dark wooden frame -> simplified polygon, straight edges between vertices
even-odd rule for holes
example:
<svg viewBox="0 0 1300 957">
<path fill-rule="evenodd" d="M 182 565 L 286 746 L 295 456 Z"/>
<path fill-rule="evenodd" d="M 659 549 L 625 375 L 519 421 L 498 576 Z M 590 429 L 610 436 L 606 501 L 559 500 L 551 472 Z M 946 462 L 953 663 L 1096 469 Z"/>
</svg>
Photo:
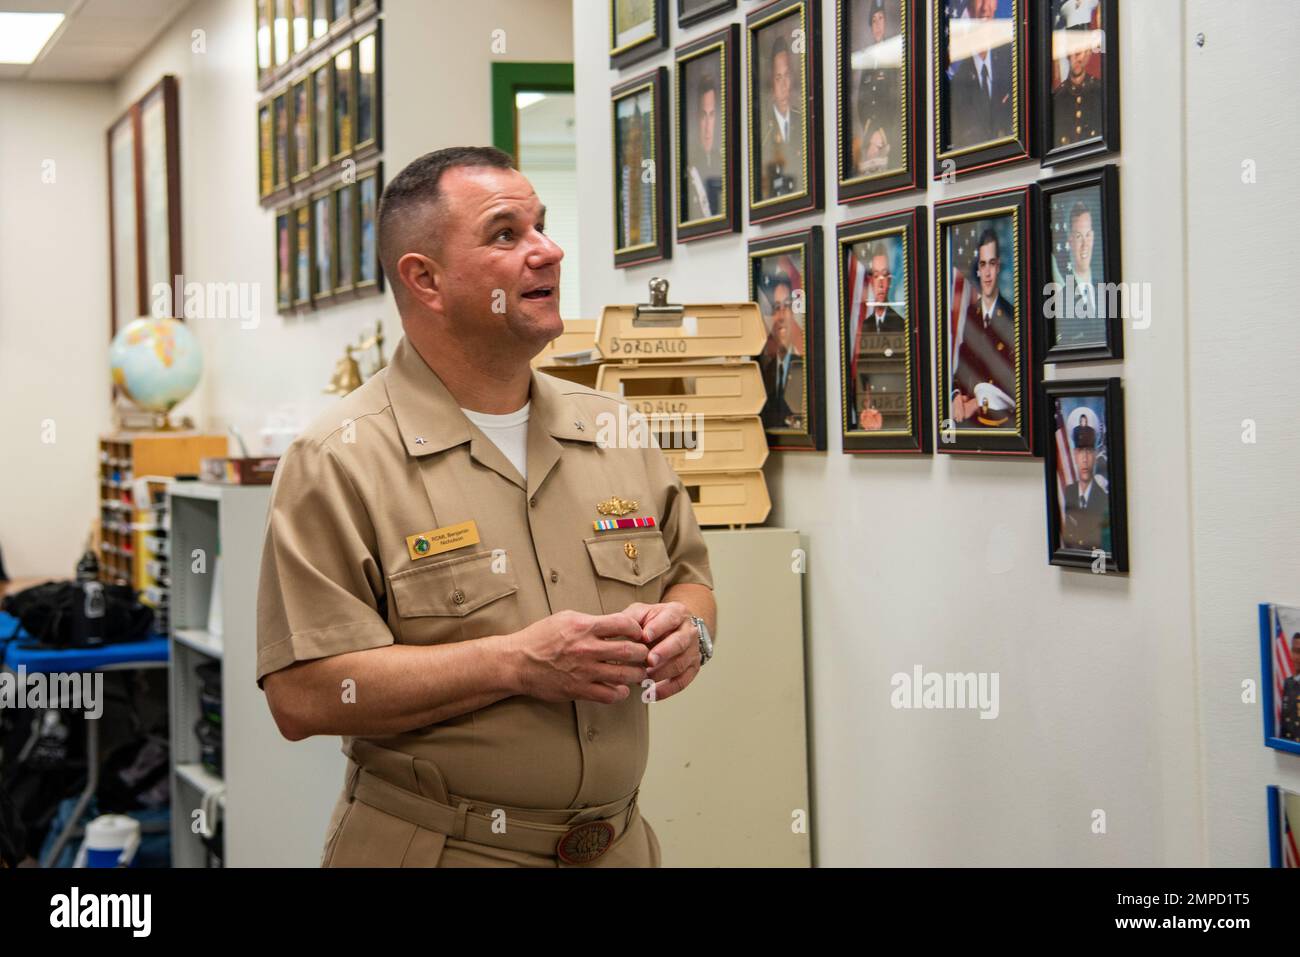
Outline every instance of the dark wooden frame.
<svg viewBox="0 0 1300 957">
<path fill-rule="evenodd" d="M 668 128 L 664 113 L 667 96 L 668 72 L 666 67 L 660 66 L 654 70 L 640 75 L 616 86 L 610 93 L 613 197 L 612 223 L 614 234 L 614 264 L 617 269 L 672 258 L 672 225 L 669 196 L 671 185 L 663 174 L 665 167 L 671 170 L 672 165 L 668 148 Z M 619 203 L 620 158 L 618 149 L 617 106 L 620 100 L 641 92 L 647 86 L 651 89 L 653 118 L 651 140 L 654 152 L 652 185 L 656 191 L 652 206 L 652 217 L 655 228 L 654 241 L 634 247 L 619 247 L 618 211 Z"/>
<path fill-rule="evenodd" d="M 1055 431 L 1055 400 L 1059 397 L 1102 397 L 1105 403 L 1105 445 L 1107 457 L 1107 494 L 1110 510 L 1111 551 L 1104 556 L 1104 573 L 1124 573 L 1129 571 L 1128 537 L 1123 398 L 1122 382 L 1118 377 L 1103 379 L 1077 379 L 1055 380 L 1043 384 L 1042 440 L 1045 451 L 1044 458 L 1049 565 L 1092 569 L 1096 560 L 1092 552 L 1058 547 L 1061 526 L 1056 485 L 1056 470 L 1058 451 L 1053 435 Z"/>
<path fill-rule="evenodd" d="M 836 138 L 838 203 L 844 204 L 924 187 L 922 179 L 926 109 L 925 88 L 923 83 L 925 0 L 893 0 L 903 13 L 904 34 L 902 44 L 906 59 L 902 72 L 902 86 L 900 128 L 906 156 L 902 167 L 874 174 L 850 175 L 851 138 L 847 136 L 845 119 L 851 115 L 853 93 L 848 59 L 850 38 L 847 28 L 847 12 L 849 4 L 858 0 L 836 0 Z"/>
<path fill-rule="evenodd" d="M 822 97 L 821 50 L 821 17 L 820 0 L 774 0 L 749 13 L 746 18 L 746 91 L 748 95 L 747 130 L 749 165 L 747 177 L 748 217 L 751 225 L 824 209 L 824 189 L 822 165 L 823 124 L 820 105 Z M 788 198 L 758 199 L 756 170 L 761 157 L 759 146 L 761 130 L 754 117 L 763 99 L 757 87 L 757 73 L 754 68 L 755 36 L 766 26 L 797 11 L 805 37 L 802 78 L 805 144 L 804 189 Z"/>
<path fill-rule="evenodd" d="M 1035 410 L 1039 365 L 1034 348 L 1034 299 L 1036 258 L 1033 247 L 1037 187 L 1031 184 L 959 198 L 934 204 L 935 354 L 935 408 L 938 425 L 936 451 L 951 454 L 981 454 L 1032 456 L 1040 454 Z M 1016 313 L 1018 370 L 1016 376 L 1018 425 L 1014 430 L 962 428 L 950 420 L 947 367 L 951 361 L 946 330 L 951 310 L 945 227 L 950 224 L 1008 214 L 1015 216 L 1013 240 L 1018 280 L 1013 288 L 1017 300 L 1011 304 Z M 1004 251 L 998 250 L 1005 262 Z"/>
<path fill-rule="evenodd" d="M 337 230 L 334 193 L 332 189 L 324 188 L 310 194 L 309 201 L 312 207 L 313 233 L 313 264 L 312 301 L 315 306 L 334 300 L 334 276 L 337 269 Z M 317 206 L 322 199 L 329 218 L 323 230 L 329 247 L 329 275 L 321 277 L 318 260 L 319 247 L 315 242 L 321 228 Z"/>
<path fill-rule="evenodd" d="M 333 64 L 331 57 L 320 62 L 308 70 L 313 118 L 312 143 L 312 171 L 313 175 L 330 167 L 333 162 L 332 128 L 334 116 L 333 85 Z M 327 104 L 328 122 L 323 128 L 316 113 L 317 109 L 317 92 L 323 80 Z M 325 138 L 325 161 L 319 161 L 321 136 Z"/>
<path fill-rule="evenodd" d="M 313 301 L 311 293 L 314 280 L 315 253 L 314 246 L 315 228 L 313 219 L 314 209 L 312 201 L 306 197 L 301 197 L 290 207 L 292 239 L 291 245 L 293 260 L 291 298 L 292 307 L 296 309 L 310 309 Z M 298 216 L 304 209 L 307 214 L 307 295 L 304 299 L 298 296 L 298 287 L 301 280 L 299 258 L 301 252 Z"/>
<path fill-rule="evenodd" d="M 1037 243 L 1039 284 L 1035 310 L 1039 318 L 1039 339 L 1043 362 L 1054 363 L 1119 359 L 1123 358 L 1123 331 L 1125 306 L 1120 297 L 1116 297 L 1117 308 L 1105 319 L 1105 343 L 1074 346 L 1055 346 L 1055 321 L 1046 314 L 1050 294 L 1046 286 L 1051 282 L 1051 199 L 1056 194 L 1091 187 L 1099 189 L 1101 202 L 1103 250 L 1102 261 L 1103 281 L 1109 284 L 1122 284 L 1122 264 L 1118 169 L 1113 164 L 1081 172 L 1039 181 L 1039 239 Z"/>
<path fill-rule="evenodd" d="M 353 44 L 349 43 L 331 52 L 330 61 L 331 93 L 331 138 L 330 142 L 331 162 L 338 162 L 351 156 L 355 147 L 356 124 L 356 100 L 357 72 L 355 62 L 356 53 Z M 337 59 L 345 54 L 350 60 L 349 75 L 345 81 L 348 95 L 346 115 L 350 115 L 351 120 L 348 132 L 348 140 L 344 144 L 341 132 L 338 99 L 338 93 L 341 87 Z"/>
<path fill-rule="evenodd" d="M 932 446 L 929 370 L 929 325 L 928 210 L 924 205 L 910 209 L 841 223 L 836 230 L 837 286 L 839 309 L 841 390 L 839 403 L 842 449 L 844 453 L 900 453 L 929 454 Z M 899 234 L 900 230 L 907 273 L 904 279 L 908 301 L 908 328 L 904 334 L 909 346 L 908 375 L 911 427 L 909 431 L 868 431 L 857 427 L 857 416 L 848 404 L 848 389 L 854 334 L 850 313 L 850 296 L 847 257 L 851 248 L 857 243 Z"/>
<path fill-rule="evenodd" d="M 353 71 L 354 144 L 353 154 L 358 160 L 382 149 L 382 119 L 383 73 L 382 62 L 383 56 L 382 21 L 376 20 L 373 29 L 360 33 L 352 45 L 354 62 Z M 375 54 L 374 87 L 371 108 L 372 135 L 364 140 L 359 140 L 360 99 L 362 84 L 362 76 L 360 68 L 360 51 L 362 42 L 372 36 L 374 40 Z"/>
<path fill-rule="evenodd" d="M 294 185 L 311 178 L 314 160 L 314 114 L 312 96 L 313 92 L 310 73 L 304 72 L 290 83 L 287 88 L 289 99 L 289 122 L 291 170 L 290 183 Z M 307 163 L 305 168 L 299 168 L 297 155 L 299 114 L 296 99 L 296 92 L 300 87 L 304 89 L 304 98 L 307 105 L 306 114 L 306 131 Z"/>
<path fill-rule="evenodd" d="M 1063 146 L 1053 146 L 1053 130 L 1051 81 L 1053 32 L 1051 22 L 1052 0 L 1036 0 L 1040 29 L 1038 60 L 1039 141 L 1042 145 L 1042 166 L 1049 166 L 1115 152 L 1120 149 L 1120 101 L 1118 0 L 1100 0 L 1103 38 L 1102 74 L 1103 123 L 1101 136 Z"/>
<path fill-rule="evenodd" d="M 668 39 L 667 0 L 653 0 L 653 11 L 654 32 L 646 37 L 621 47 L 617 47 L 615 13 L 617 0 L 608 0 L 609 28 L 608 35 L 610 62 L 610 68 L 620 70 L 667 49 Z"/>
<path fill-rule="evenodd" d="M 1034 85 L 1030 81 L 1036 61 L 1029 11 L 1029 0 L 1011 0 L 1017 15 L 1012 75 L 1014 133 L 1008 137 L 944 152 L 944 139 L 949 127 L 947 84 L 944 79 L 949 63 L 947 56 L 948 25 L 943 9 L 948 0 L 931 0 L 932 45 L 930 57 L 934 96 L 933 180 L 944 180 L 946 176 L 986 169 L 1030 159 L 1034 156 L 1037 123 L 1030 119 L 1035 116 Z"/>
<path fill-rule="evenodd" d="M 288 191 L 291 184 L 293 159 L 291 147 L 292 131 L 292 113 L 289 88 L 287 86 L 271 97 L 272 107 L 272 196 Z M 283 110 L 286 118 L 285 127 L 284 157 L 283 170 L 279 157 L 280 134 L 277 114 L 278 104 L 283 100 Z"/>
<path fill-rule="evenodd" d="M 737 195 L 739 162 L 738 105 L 739 94 L 737 53 L 739 41 L 739 24 L 731 25 L 677 48 L 675 52 L 674 75 L 674 123 L 677 147 L 674 153 L 674 181 L 676 196 L 674 211 L 678 243 L 739 232 L 741 227 L 740 206 Z M 687 137 L 683 79 L 687 62 L 711 55 L 716 49 L 720 58 L 718 110 L 724 196 L 722 214 L 694 221 L 685 221 L 688 194 L 682 181 L 687 162 Z"/>
<path fill-rule="evenodd" d="M 378 257 L 378 225 L 377 220 L 379 201 L 382 195 L 383 185 L 382 163 L 376 165 L 358 173 L 355 184 L 356 206 L 356 229 L 357 237 L 355 261 L 356 279 L 354 286 L 358 294 L 370 291 L 382 292 L 384 281 L 383 269 Z M 375 280 L 365 280 L 361 279 L 362 259 L 362 239 L 364 220 L 362 214 L 361 191 L 362 183 L 369 179 L 373 179 L 375 183 L 374 264 Z"/>
<path fill-rule="evenodd" d="M 747 251 L 748 291 L 751 301 L 757 302 L 757 275 L 760 260 L 796 248 L 800 249 L 803 256 L 804 328 L 805 339 L 804 378 L 806 396 L 805 415 L 805 431 L 765 428 L 769 448 L 775 451 L 826 451 L 826 416 L 824 307 L 822 301 L 823 281 L 823 234 L 821 225 L 800 230 L 765 237 L 749 242 Z"/>
<path fill-rule="evenodd" d="M 167 208 L 168 275 L 165 279 L 175 295 L 174 276 L 183 275 L 178 90 L 176 77 L 169 74 L 164 76 L 110 125 L 105 135 L 108 182 L 110 283 L 109 335 L 111 340 L 118 330 L 140 316 L 150 314 L 149 300 L 147 220 L 145 206 L 144 160 L 145 150 L 143 115 L 145 104 L 155 97 L 162 96 Z M 117 315 L 117 289 L 118 281 L 115 242 L 115 221 L 122 211 L 114 209 L 112 135 L 125 122 L 132 127 L 132 148 L 134 207 L 129 213 L 135 220 L 136 276 L 136 315 L 126 319 Z M 182 305 L 174 302 L 170 313 L 177 318 L 184 318 Z"/>
<path fill-rule="evenodd" d="M 258 180 L 259 201 L 265 201 L 274 194 L 274 158 L 275 138 L 273 105 L 272 98 L 268 97 L 259 101 L 257 105 Z M 268 134 L 264 142 L 262 127 L 262 115 L 264 110 L 266 114 Z"/>
<path fill-rule="evenodd" d="M 332 294 L 337 298 L 354 291 L 358 269 L 358 207 L 355 182 L 342 182 L 331 189 L 332 198 L 334 249 Z M 342 212 L 345 202 L 350 212 L 350 228 L 348 237 L 343 235 L 343 217 Z M 347 276 L 343 275 L 342 251 L 346 241 L 351 266 Z"/>
<path fill-rule="evenodd" d="M 275 210 L 273 219 L 276 259 L 276 307 L 279 312 L 284 313 L 294 310 L 294 272 L 296 260 L 296 233 L 292 207 L 286 206 Z M 280 224 L 282 218 L 286 221 L 289 239 L 288 250 L 288 264 L 282 264 L 280 256 Z M 282 287 L 287 267 L 288 289 L 287 297 L 282 295 Z"/>
<path fill-rule="evenodd" d="M 737 0 L 714 0 L 700 9 L 688 14 L 683 13 L 685 0 L 676 0 L 677 25 L 679 29 L 690 27 L 727 11 L 736 9 Z"/>
<path fill-rule="evenodd" d="M 258 90 L 263 93 L 291 78 L 296 81 L 306 62 L 355 31 L 359 33 L 370 25 L 367 21 L 378 14 L 381 8 L 380 0 L 346 0 L 347 12 L 337 17 L 333 16 L 334 0 L 307 0 L 308 26 L 306 44 L 300 47 L 295 45 L 293 33 L 293 1 L 289 0 L 288 55 L 284 61 L 277 61 L 275 55 L 275 42 L 274 17 L 277 0 L 252 0 L 255 8 L 254 21 L 254 59 Z M 264 8 L 269 10 L 270 64 L 265 68 L 261 67 L 260 52 L 257 46 L 257 30 L 261 13 Z M 317 35 L 315 9 L 323 4 L 326 24 L 325 30 Z"/>
</svg>

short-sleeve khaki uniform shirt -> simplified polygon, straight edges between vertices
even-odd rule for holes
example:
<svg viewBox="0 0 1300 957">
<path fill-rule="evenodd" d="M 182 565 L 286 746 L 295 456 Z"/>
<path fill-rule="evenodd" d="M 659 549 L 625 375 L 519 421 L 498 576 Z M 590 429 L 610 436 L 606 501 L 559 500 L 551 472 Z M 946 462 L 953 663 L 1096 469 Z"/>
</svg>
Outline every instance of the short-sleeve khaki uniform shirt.
<svg viewBox="0 0 1300 957">
<path fill-rule="evenodd" d="M 623 404 L 612 396 L 533 372 L 527 437 L 526 482 L 496 445 L 466 418 L 445 386 L 404 338 L 388 365 L 296 440 L 279 463 L 272 498 L 259 587 L 257 680 L 296 662 L 390 645 L 450 643 L 517 631 L 555 612 L 570 609 L 595 614 L 620 612 L 633 602 L 658 602 L 667 588 L 683 582 L 712 586 L 707 551 L 686 492 L 657 447 L 606 441 Z M 622 799 L 639 787 L 648 757 L 648 706 L 634 688 L 625 700 L 611 705 L 583 701 L 552 703 L 517 695 L 447 721 L 366 742 L 433 763 L 453 794 L 516 808 L 583 808 Z M 471 521 L 476 525 L 479 543 L 421 557 L 409 548 L 408 537 Z M 656 527 L 595 531 L 596 505 L 614 497 L 638 503 L 629 517 L 654 517 Z M 343 751 L 356 760 L 355 738 L 343 737 Z"/>
</svg>

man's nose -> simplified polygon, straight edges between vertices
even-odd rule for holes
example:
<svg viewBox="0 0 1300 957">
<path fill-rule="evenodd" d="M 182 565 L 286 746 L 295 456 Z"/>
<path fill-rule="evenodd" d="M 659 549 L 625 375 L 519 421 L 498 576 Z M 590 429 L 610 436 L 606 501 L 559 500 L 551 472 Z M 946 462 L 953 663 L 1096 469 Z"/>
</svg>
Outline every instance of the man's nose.
<svg viewBox="0 0 1300 957">
<path fill-rule="evenodd" d="M 529 265 L 536 268 L 559 263 L 564 257 L 564 250 L 549 235 L 543 232 L 537 232 L 538 239 L 528 257 Z"/>
</svg>

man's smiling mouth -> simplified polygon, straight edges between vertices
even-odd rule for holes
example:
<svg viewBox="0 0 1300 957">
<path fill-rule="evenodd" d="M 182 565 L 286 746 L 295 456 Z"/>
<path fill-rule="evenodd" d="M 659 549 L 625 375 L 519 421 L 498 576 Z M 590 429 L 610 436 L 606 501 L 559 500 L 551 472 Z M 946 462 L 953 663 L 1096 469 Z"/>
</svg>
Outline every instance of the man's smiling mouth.
<svg viewBox="0 0 1300 957">
<path fill-rule="evenodd" d="M 538 300 L 548 298 L 553 294 L 554 288 L 548 286 L 531 290 L 522 294 L 523 299 Z"/>
</svg>

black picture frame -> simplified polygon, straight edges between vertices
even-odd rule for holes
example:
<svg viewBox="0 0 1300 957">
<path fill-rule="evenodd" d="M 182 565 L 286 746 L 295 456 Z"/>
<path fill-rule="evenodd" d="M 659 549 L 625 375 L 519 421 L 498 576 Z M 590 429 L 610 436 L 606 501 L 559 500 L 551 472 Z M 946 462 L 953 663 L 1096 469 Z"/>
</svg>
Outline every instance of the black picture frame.
<svg viewBox="0 0 1300 957">
<path fill-rule="evenodd" d="M 1039 181 L 1038 275 L 1043 282 L 1038 288 L 1039 341 L 1044 363 L 1057 363 L 1121 359 L 1123 355 L 1123 330 L 1125 307 L 1122 295 L 1123 287 L 1118 169 L 1112 164 L 1081 172 Z M 1092 305 L 1083 309 L 1104 314 L 1095 320 L 1077 317 L 1079 293 L 1072 270 L 1080 252 L 1070 232 L 1079 204 L 1085 208 L 1091 221 L 1091 237 L 1088 241 L 1092 281 L 1086 294 Z M 1097 323 L 1090 336 L 1077 329 L 1063 341 L 1058 341 L 1058 333 L 1065 337 L 1064 327 L 1081 321 Z M 1078 194 L 1096 192 L 1096 198 L 1081 199 Z M 1096 281 L 1097 265 L 1102 273 L 1100 282 Z M 1068 208 L 1057 209 L 1059 198 Z M 1062 219 L 1066 224 L 1066 232 L 1061 234 Z M 1096 253 L 1100 238 L 1100 258 Z"/>
<path fill-rule="evenodd" d="M 316 174 L 330 166 L 333 161 L 333 134 L 334 122 L 332 57 L 309 69 L 311 105 L 313 115 L 312 132 L 312 173 Z"/>
<path fill-rule="evenodd" d="M 274 193 L 274 123 L 272 115 L 272 101 L 268 99 L 259 102 L 257 108 L 258 148 L 258 169 L 259 201 L 265 200 Z"/>
<path fill-rule="evenodd" d="M 675 168 L 676 201 L 674 205 L 677 243 L 740 232 L 741 220 L 737 191 L 739 160 L 738 121 L 738 64 L 739 24 L 732 24 L 676 49 L 674 66 L 676 143 Z M 711 192 L 712 182 L 697 172 L 698 167 L 690 163 L 692 147 L 703 135 L 691 121 L 691 114 L 703 107 L 696 101 L 706 96 L 689 76 L 695 65 L 716 56 L 718 69 L 708 68 L 707 79 L 712 80 L 714 121 L 718 158 L 712 166 L 718 177 L 717 193 Z"/>
<path fill-rule="evenodd" d="M 352 154 L 356 129 L 355 122 L 356 85 L 355 52 L 350 44 L 338 50 L 331 56 L 331 102 L 333 113 L 331 128 L 331 160 L 338 161 L 347 158 Z"/>
<path fill-rule="evenodd" d="M 359 294 L 369 290 L 383 292 L 384 274 L 378 258 L 378 207 L 383 188 L 382 163 L 377 165 L 358 173 L 356 184 L 357 210 L 357 245 L 356 264 L 357 276 L 355 287 Z"/>
<path fill-rule="evenodd" d="M 676 0 L 677 25 L 679 29 L 695 25 L 729 10 L 735 10 L 738 0 Z M 688 12 L 686 8 L 689 2 L 696 7 Z"/>
<path fill-rule="evenodd" d="M 292 210 L 287 207 L 276 210 L 274 219 L 277 257 L 276 280 L 276 307 L 281 312 L 290 311 L 293 307 L 295 249 Z"/>
<path fill-rule="evenodd" d="M 1123 392 L 1119 377 L 1100 379 L 1077 379 L 1055 380 L 1043 383 L 1043 436 L 1049 565 L 1089 569 L 1096 573 L 1127 573 L 1129 569 Z M 1093 433 L 1094 452 L 1093 475 L 1086 498 L 1087 508 L 1069 507 L 1073 489 L 1082 475 L 1082 468 L 1074 457 L 1080 445 L 1080 431 L 1091 428 Z M 1065 400 L 1090 400 L 1092 405 L 1065 406 Z M 1101 428 L 1089 420 L 1091 414 L 1102 415 Z M 1099 493 L 1104 493 L 1103 509 L 1095 509 Z M 1077 479 L 1075 485 L 1066 481 L 1071 475 Z"/>
<path fill-rule="evenodd" d="M 333 226 L 335 239 L 334 252 L 334 278 L 332 292 L 336 298 L 354 291 L 357 271 L 357 257 L 358 237 L 357 224 L 358 212 L 355 182 L 344 182 L 333 188 Z"/>
<path fill-rule="evenodd" d="M 668 69 L 662 66 L 617 85 L 611 92 L 612 182 L 613 190 L 614 264 L 617 269 L 671 258 L 672 226 L 669 199 L 670 186 L 662 171 L 670 168 L 667 124 L 664 113 L 668 80 Z M 621 103 L 634 97 L 639 99 L 633 103 L 634 117 L 642 118 L 636 125 L 628 118 L 628 139 L 625 144 L 621 138 L 619 112 Z M 643 207 L 634 226 L 623 208 L 624 189 L 628 194 L 629 211 L 632 202 L 638 202 Z M 633 133 L 643 146 L 634 157 L 636 167 L 624 162 L 630 157 L 623 155 L 635 141 Z M 649 97 L 651 118 L 646 122 L 642 108 L 645 96 Z M 650 228 L 648 240 L 641 235 L 647 216 Z M 650 188 L 650 196 L 641 201 L 643 185 Z"/>
<path fill-rule="evenodd" d="M 970 453 L 1021 456 L 1039 455 L 1035 405 L 1039 364 L 1034 349 L 1034 260 L 1035 186 L 1031 184 L 935 203 L 933 218 L 935 249 L 935 408 L 938 421 L 936 451 L 952 454 Z M 987 229 L 994 230 L 998 264 L 992 280 L 997 283 L 990 321 L 985 325 L 978 279 L 979 240 Z M 1016 353 L 1008 370 L 999 357 L 1009 351 Z M 1002 281 L 1009 248 L 1011 271 L 1009 282 Z M 967 327 L 981 336 L 967 342 Z"/>
<path fill-rule="evenodd" d="M 312 131 L 313 111 L 311 107 L 311 87 L 309 74 L 305 74 L 290 83 L 289 90 L 290 118 L 290 145 L 292 174 L 291 183 L 295 185 L 311 177 L 314 141 Z"/>
<path fill-rule="evenodd" d="M 621 70 L 668 48 L 668 29 L 666 0 L 649 0 L 652 6 L 651 17 L 645 23 L 651 24 L 651 32 L 633 37 L 629 37 L 620 42 L 618 31 L 618 8 L 621 3 L 632 3 L 636 0 L 609 0 L 609 51 L 611 68 Z"/>
<path fill-rule="evenodd" d="M 869 32 L 874 25 L 876 0 L 836 0 L 836 139 L 838 203 L 844 204 L 922 188 L 925 117 L 925 88 L 922 83 L 924 55 L 925 0 L 885 0 L 885 31 L 889 30 L 889 10 L 894 10 L 900 32 L 886 35 L 872 46 L 858 51 L 870 61 L 860 72 L 853 69 L 851 14 L 866 10 Z M 888 144 L 890 159 L 877 169 L 868 165 L 879 160 L 856 160 L 862 149 L 860 133 L 874 139 L 877 129 Z M 870 98 L 871 105 L 883 99 L 885 119 L 878 119 L 873 108 L 865 119 L 861 113 Z M 896 35 L 901 66 L 887 66 L 893 55 Z M 899 83 L 897 97 L 892 97 L 891 75 L 896 71 Z M 893 98 L 897 104 L 896 130 L 894 124 Z M 895 155 L 901 155 L 902 162 L 893 162 Z"/>
<path fill-rule="evenodd" d="M 1011 14 L 1011 49 L 998 56 L 1001 46 L 984 51 L 990 56 L 991 107 L 984 118 L 978 101 L 979 79 L 971 57 L 961 57 L 953 76 L 949 78 L 950 13 L 967 9 L 960 0 L 931 0 L 932 45 L 931 52 L 931 73 L 934 86 L 934 107 L 933 180 L 951 181 L 959 174 L 988 169 L 1034 157 L 1033 88 L 1029 78 L 1035 75 L 1028 0 L 997 0 L 999 6 L 1008 3 Z M 954 106 L 958 107 L 960 123 L 954 122 Z"/>
<path fill-rule="evenodd" d="M 748 93 L 747 132 L 750 159 L 748 174 L 748 218 L 752 225 L 823 209 L 822 141 L 821 0 L 773 0 L 746 16 L 746 89 Z M 793 18 L 789 31 L 792 38 L 800 31 L 803 39 L 798 64 L 788 63 L 789 72 L 799 74 L 800 90 L 792 93 L 787 122 L 791 128 L 798 119 L 801 130 L 802 149 L 799 165 L 785 162 L 784 144 L 775 114 L 768 116 L 769 95 L 761 90 L 776 53 L 777 39 L 767 40 L 760 35 Z M 788 62 L 795 54 L 791 45 L 785 44 Z M 793 117 L 794 107 L 801 109 L 802 117 Z M 769 148 L 776 152 L 769 158 Z"/>
<path fill-rule="evenodd" d="M 1300 755 L 1300 669 L 1295 668 L 1294 655 L 1295 642 L 1300 641 L 1300 607 L 1272 603 L 1260 603 L 1259 608 L 1260 649 L 1262 670 L 1260 701 L 1263 719 L 1264 745 L 1276 750 Z"/>
<path fill-rule="evenodd" d="M 328 302 L 334 298 L 333 284 L 337 258 L 333 190 L 325 189 L 311 195 L 313 235 L 313 262 L 312 299 L 314 306 Z"/>
<path fill-rule="evenodd" d="M 1115 152 L 1120 149 L 1120 101 L 1118 0 L 1098 0 L 1088 24 L 1080 32 L 1087 32 L 1095 51 L 1088 65 L 1096 68 L 1096 76 L 1088 69 L 1076 93 L 1066 90 L 1063 83 L 1057 91 L 1053 91 L 1053 77 L 1060 73 L 1060 62 L 1056 57 L 1058 38 L 1066 39 L 1080 27 L 1067 25 L 1059 14 L 1062 0 L 1036 0 L 1040 30 L 1038 60 L 1039 141 L 1042 145 L 1042 166 L 1050 166 Z M 1075 120 L 1075 132 L 1061 131 L 1062 117 Z M 1071 43 L 1065 42 L 1067 56 Z"/>
<path fill-rule="evenodd" d="M 311 290 L 313 281 L 312 270 L 314 262 L 312 207 L 310 201 L 304 198 L 291 208 L 292 254 L 294 258 L 293 271 L 292 306 L 299 309 L 310 308 L 312 304 Z"/>
<path fill-rule="evenodd" d="M 767 397 L 761 415 L 770 450 L 776 451 L 822 451 L 826 450 L 825 340 L 822 297 L 823 283 L 823 238 L 821 225 L 780 234 L 752 241 L 748 245 L 748 288 L 751 301 L 758 303 L 769 333 L 768 342 L 757 358 Z M 797 356 L 791 349 L 789 360 L 784 363 L 785 395 L 775 395 L 783 364 L 776 337 L 771 328 L 774 310 L 772 303 L 781 286 L 785 284 L 787 307 L 798 328 L 797 314 L 803 316 L 803 356 Z M 797 368 L 801 378 L 803 413 L 800 417 L 787 401 L 791 368 Z M 778 262 L 778 271 L 766 272 L 763 261 L 777 257 L 789 258 L 793 253 L 799 257 L 798 276 L 789 275 L 792 270 Z M 789 282 L 774 282 L 771 277 L 783 274 L 789 277 Z M 783 415 L 783 406 L 789 409 L 791 416 Z"/>
<path fill-rule="evenodd" d="M 382 54 L 382 21 L 376 20 L 373 29 L 358 36 L 354 47 L 355 101 L 355 134 L 354 155 L 361 159 L 382 148 L 383 79 Z M 368 42 L 374 47 L 370 55 L 373 59 L 373 67 L 369 74 L 362 69 L 368 55 L 365 49 Z M 367 99 L 369 103 L 369 123 L 365 123 Z"/>
<path fill-rule="evenodd" d="M 909 209 L 845 222 L 836 228 L 837 287 L 840 323 L 840 382 L 839 420 L 843 453 L 898 453 L 929 454 L 932 444 L 928 349 L 929 331 L 928 210 L 924 205 Z M 883 252 L 892 274 L 884 314 L 870 308 L 876 253 Z M 877 397 L 873 381 L 867 402 L 861 402 L 858 391 L 864 378 L 879 377 L 883 391 Z M 905 310 L 896 307 L 900 288 L 905 296 Z M 895 257 L 903 269 L 901 278 L 892 272 Z M 863 417 L 868 402 L 879 415 Z M 900 361 L 893 356 L 904 349 L 907 355 Z M 867 257 L 858 255 L 864 245 Z"/>
<path fill-rule="evenodd" d="M 286 191 L 289 187 L 292 175 L 292 154 L 290 146 L 292 125 L 289 93 L 286 89 L 272 97 L 273 149 L 273 175 L 272 194 Z"/>
</svg>

